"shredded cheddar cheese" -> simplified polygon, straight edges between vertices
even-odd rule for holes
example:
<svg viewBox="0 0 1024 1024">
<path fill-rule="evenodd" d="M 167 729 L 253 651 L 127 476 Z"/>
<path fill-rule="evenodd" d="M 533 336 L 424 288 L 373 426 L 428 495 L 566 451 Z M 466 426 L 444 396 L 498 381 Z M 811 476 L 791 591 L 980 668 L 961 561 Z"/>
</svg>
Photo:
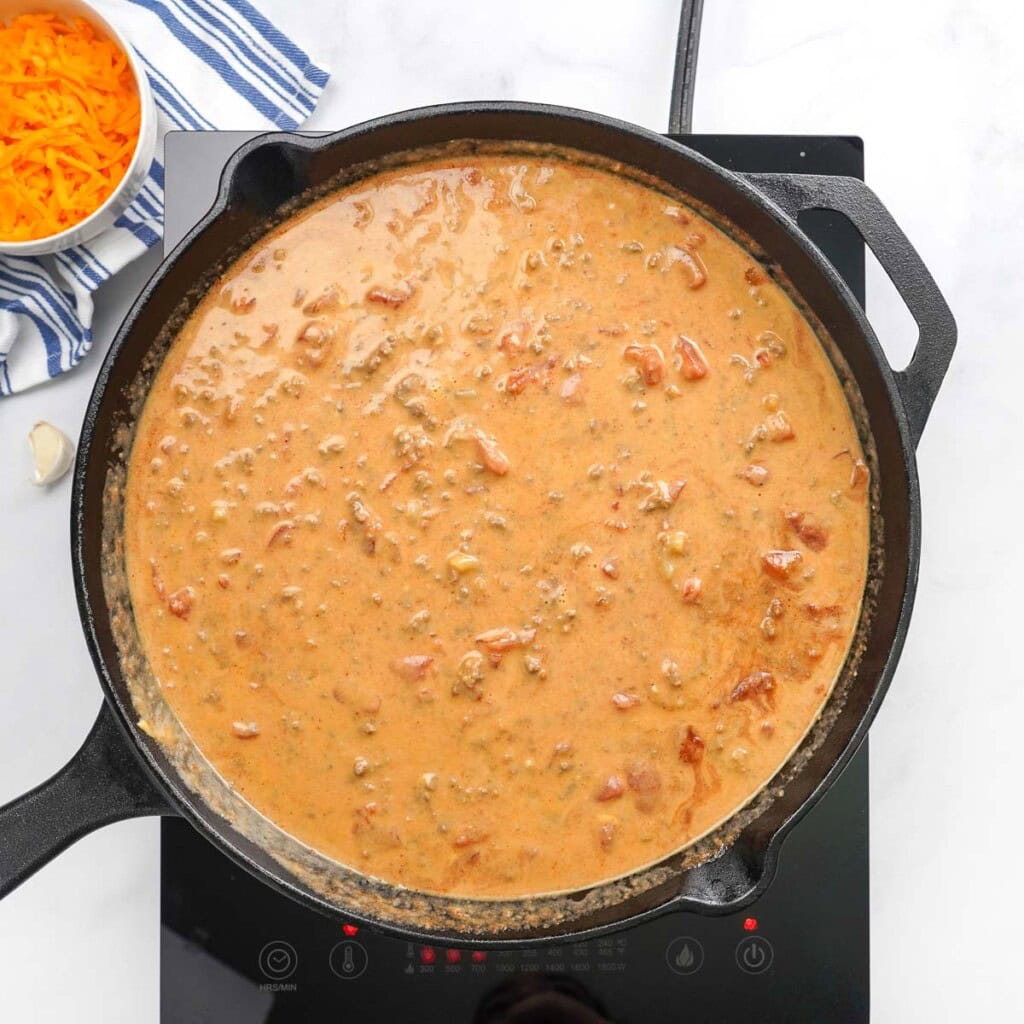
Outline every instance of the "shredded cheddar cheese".
<svg viewBox="0 0 1024 1024">
<path fill-rule="evenodd" d="M 85 219 L 103 204 L 126 173 L 136 147 L 140 123 L 140 102 L 130 63 L 122 49 L 82 18 L 69 23 L 52 14 L 26 14 L 0 25 L 0 241 L 28 241 L 53 235 Z"/>
</svg>

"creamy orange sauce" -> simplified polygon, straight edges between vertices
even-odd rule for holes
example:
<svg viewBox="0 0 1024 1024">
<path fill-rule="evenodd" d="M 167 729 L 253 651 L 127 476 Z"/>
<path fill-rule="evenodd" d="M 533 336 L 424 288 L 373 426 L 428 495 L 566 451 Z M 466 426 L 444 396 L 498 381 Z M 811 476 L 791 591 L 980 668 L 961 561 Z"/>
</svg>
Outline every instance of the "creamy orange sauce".
<svg viewBox="0 0 1024 1024">
<path fill-rule="evenodd" d="M 819 714 L 847 654 L 865 586 L 868 540 L 867 473 L 850 411 L 830 363 L 806 320 L 750 255 L 696 213 L 639 182 L 557 159 L 490 156 L 419 164 L 360 181 L 294 218 L 252 250 L 201 304 L 169 352 L 144 409 L 131 458 L 125 526 L 132 601 L 145 652 L 168 702 L 212 765 L 255 807 L 295 837 L 363 873 L 421 890 L 476 896 L 511 896 L 577 888 L 633 870 L 695 840 L 748 801 L 785 761 Z"/>
</svg>

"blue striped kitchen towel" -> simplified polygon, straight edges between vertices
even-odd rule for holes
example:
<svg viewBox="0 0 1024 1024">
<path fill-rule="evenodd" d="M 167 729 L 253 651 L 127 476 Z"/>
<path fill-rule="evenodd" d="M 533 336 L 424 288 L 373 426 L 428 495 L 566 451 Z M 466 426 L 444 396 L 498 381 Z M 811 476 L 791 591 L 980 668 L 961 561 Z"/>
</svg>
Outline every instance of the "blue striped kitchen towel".
<svg viewBox="0 0 1024 1024">
<path fill-rule="evenodd" d="M 159 136 L 172 129 L 295 129 L 312 113 L 330 76 L 245 0 L 95 0 L 97 8 L 129 38 L 148 72 L 159 113 Z M 64 373 L 78 363 L 92 347 L 93 292 L 106 280 L 161 239 L 163 215 L 162 145 L 139 195 L 111 229 L 89 242 L 48 258 L 0 257 L 0 396 L 18 392 Z"/>
</svg>

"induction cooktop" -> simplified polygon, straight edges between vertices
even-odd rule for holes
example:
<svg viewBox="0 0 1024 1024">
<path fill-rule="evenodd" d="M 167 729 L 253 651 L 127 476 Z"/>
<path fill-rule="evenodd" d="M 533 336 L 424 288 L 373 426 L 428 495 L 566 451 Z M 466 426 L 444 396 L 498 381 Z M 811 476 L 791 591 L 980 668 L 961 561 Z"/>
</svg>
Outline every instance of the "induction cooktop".
<svg viewBox="0 0 1024 1024">
<path fill-rule="evenodd" d="M 612 935 L 584 942 L 495 950 L 456 949 L 409 943 L 355 924 L 340 924 L 301 906 L 249 876 L 179 819 L 162 820 L 160 1021 L 164 1024 L 347 1024 L 351 1022 L 567 1022 L 763 1024 L 861 1024 L 869 1019 L 868 754 L 866 742 L 836 784 L 784 841 L 775 878 L 761 899 L 738 914 L 713 917 L 674 912 Z M 724 166 L 740 172 L 790 171 L 863 177 L 863 147 L 859 138 L 689 135 L 685 143 Z M 175 132 L 166 138 L 166 247 L 168 252 L 210 206 L 226 159 L 251 134 L 234 132 Z M 857 231 L 837 213 L 814 211 L 800 217 L 803 227 L 864 302 L 864 254 Z"/>
</svg>

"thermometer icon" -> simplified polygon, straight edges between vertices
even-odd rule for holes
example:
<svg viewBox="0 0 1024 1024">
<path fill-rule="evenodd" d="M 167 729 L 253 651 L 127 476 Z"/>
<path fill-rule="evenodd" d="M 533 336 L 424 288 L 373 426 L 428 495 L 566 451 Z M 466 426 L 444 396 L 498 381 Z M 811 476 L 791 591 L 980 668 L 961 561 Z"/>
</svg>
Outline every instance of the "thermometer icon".
<svg viewBox="0 0 1024 1024">
<path fill-rule="evenodd" d="M 334 946 L 330 953 L 329 961 L 330 967 L 335 976 L 344 981 L 354 980 L 362 976 L 367 969 L 369 957 L 365 948 L 361 943 L 351 940 L 345 940 Z"/>
</svg>

